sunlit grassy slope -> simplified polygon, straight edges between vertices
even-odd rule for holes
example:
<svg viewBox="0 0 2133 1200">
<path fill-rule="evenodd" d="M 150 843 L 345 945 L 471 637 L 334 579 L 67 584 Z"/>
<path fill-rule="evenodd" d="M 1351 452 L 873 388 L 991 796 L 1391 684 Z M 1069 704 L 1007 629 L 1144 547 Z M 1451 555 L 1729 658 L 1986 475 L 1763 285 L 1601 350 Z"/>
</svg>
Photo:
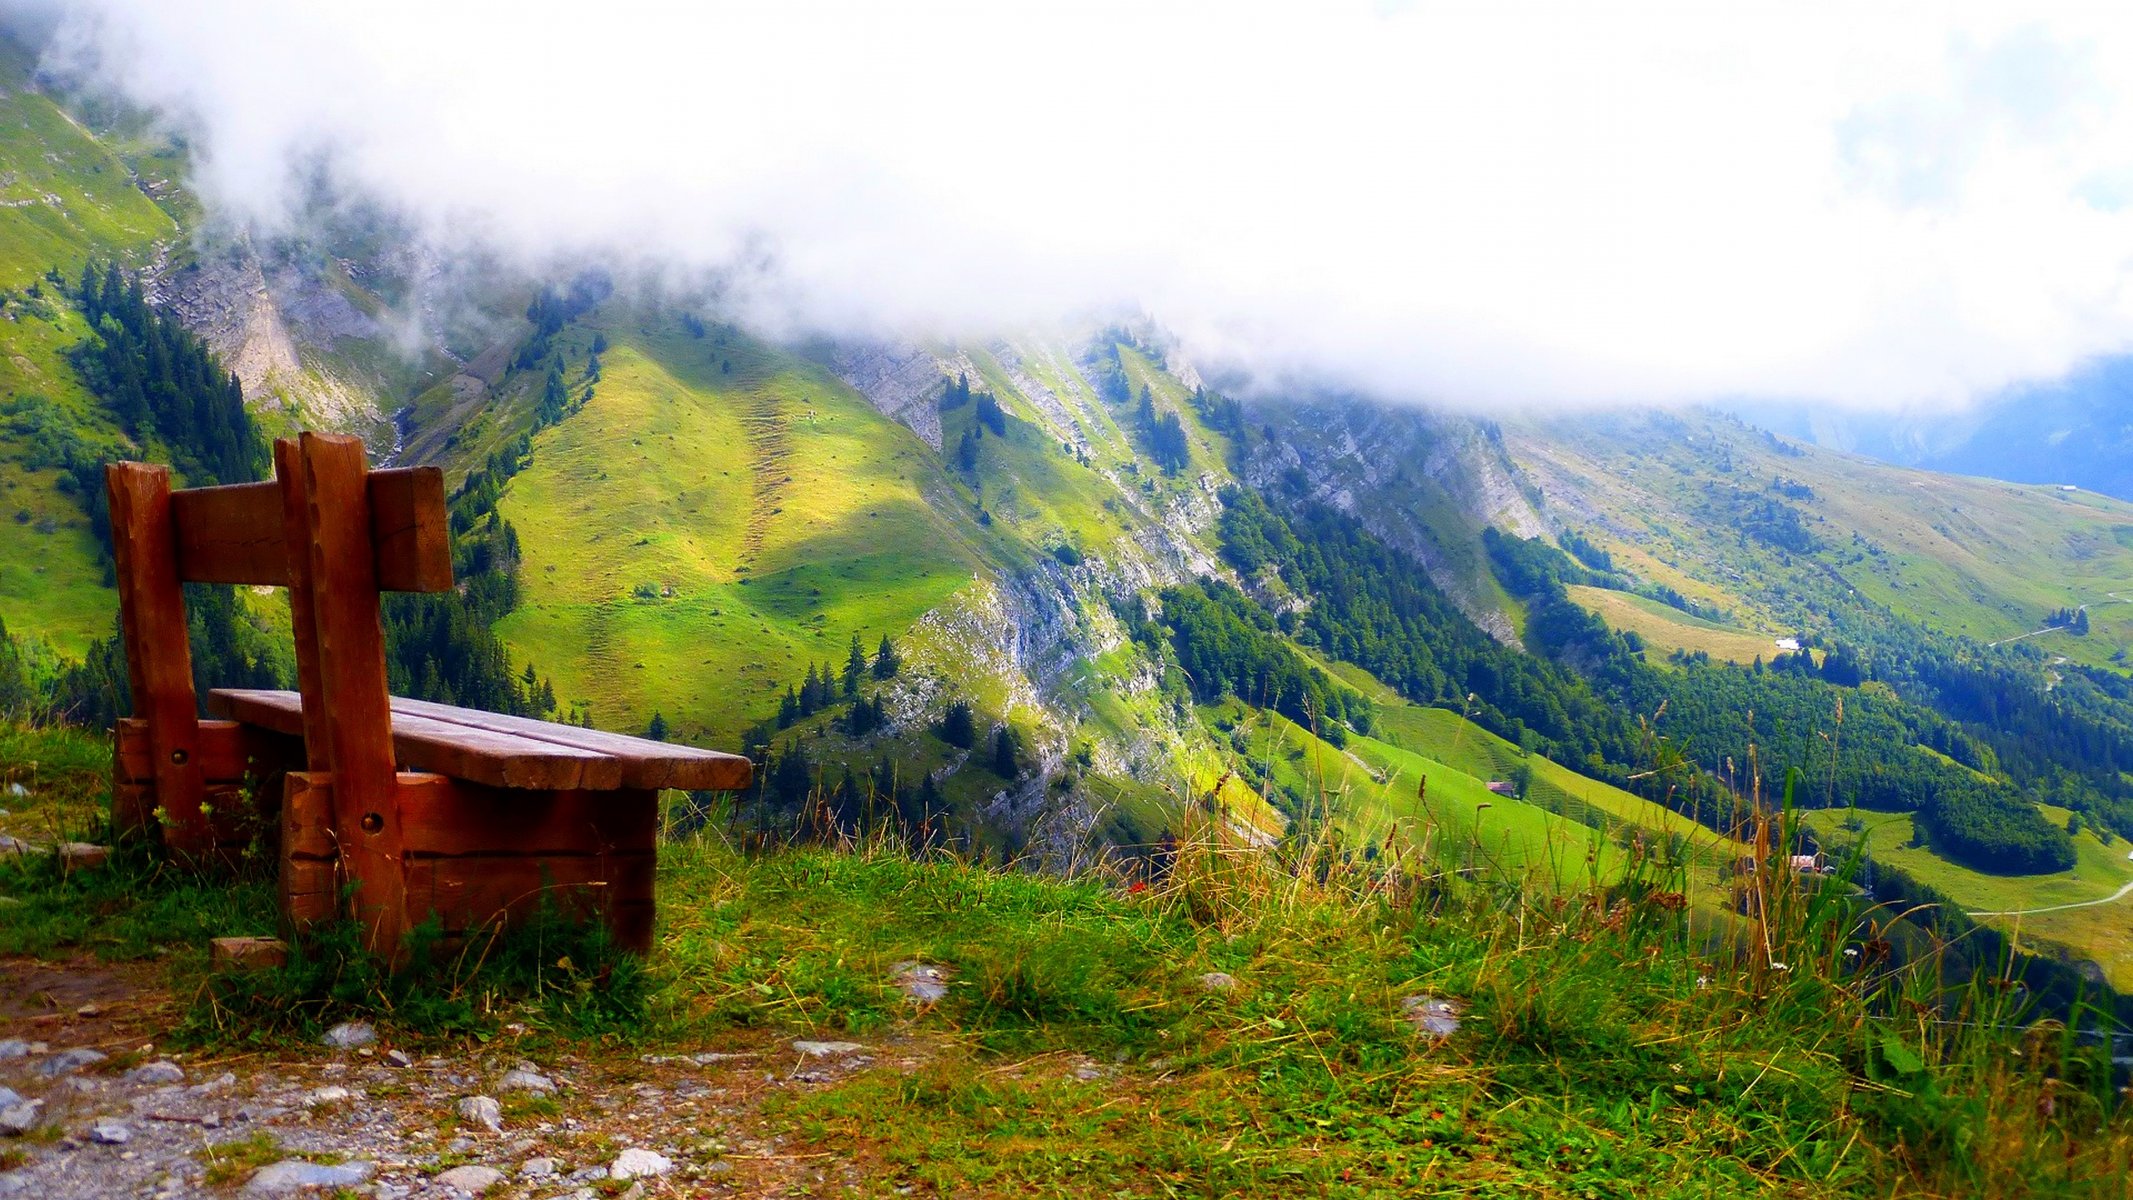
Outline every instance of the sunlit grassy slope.
<svg viewBox="0 0 2133 1200">
<path fill-rule="evenodd" d="M 2073 869 L 2048 876 L 2002 876 L 1973 871 L 1936 854 L 1927 846 L 1914 845 L 1915 825 L 1909 814 L 1815 810 L 1803 814 L 1807 825 L 1833 852 L 1842 853 L 1863 836 L 1872 857 L 1959 901 L 1970 911 L 2003 914 L 1980 918 L 2000 928 L 2076 949 L 2081 956 L 2094 958 L 2116 988 L 2133 987 L 2133 895 L 2112 900 L 2121 888 L 2133 882 L 2133 844 L 2117 837 L 2106 845 L 2090 827 L 2073 836 L 2078 859 Z M 2047 819 L 2063 827 L 2070 810 L 2040 804 Z M 1841 827 L 1849 816 L 1856 816 L 1864 828 L 1855 832 Z M 2083 904 L 2047 914 L 2026 911 Z"/>
<path fill-rule="evenodd" d="M 1608 547 L 1618 565 L 1731 610 L 1743 626 L 1781 629 L 1812 622 L 1813 599 L 1852 592 L 1947 631 L 1991 641 L 2030 634 L 2050 609 L 2083 604 L 2099 605 L 2090 636 L 2046 635 L 2045 648 L 2080 662 L 2104 665 L 2128 645 L 2133 607 L 2113 602 L 2111 592 L 2133 597 L 2133 505 L 2091 493 L 1896 468 L 1832 451 L 1782 443 L 1729 418 L 1689 414 L 1580 417 L 1506 430 L 1515 458 L 1550 493 L 1599 517 L 1582 531 Z M 1775 494 L 1802 513 L 1818 547 L 1809 555 L 1780 551 L 1711 516 L 1710 494 L 1732 488 L 1759 495 Z M 1806 491 L 1783 496 L 1768 489 L 1776 480 Z"/>
<path fill-rule="evenodd" d="M 1747 665 L 1759 658 L 1767 661 L 1779 653 L 1774 636 L 1697 617 L 1648 598 L 1616 590 L 1575 585 L 1567 589 L 1572 599 L 1617 629 L 1636 632 L 1646 641 L 1646 659 L 1657 663 L 1674 650 L 1708 653 L 1712 659 Z"/>
<path fill-rule="evenodd" d="M 524 598 L 499 631 L 516 651 L 553 674 L 560 698 L 590 701 L 595 718 L 609 728 L 640 728 L 657 709 L 685 732 L 730 742 L 749 722 L 774 714 L 778 696 L 814 662 L 839 667 L 855 631 L 872 647 L 884 633 L 897 635 L 972 579 L 977 560 L 968 523 L 943 514 L 927 497 L 948 488 L 925 445 L 833 378 L 798 360 L 745 344 L 720 345 L 663 321 L 627 313 L 588 325 L 611 338 L 592 403 L 536 438 L 532 464 L 512 482 L 500 510 L 518 528 L 524 550 Z"/>
<path fill-rule="evenodd" d="M 43 274 L 57 267 L 70 284 L 91 254 L 137 263 L 147 260 L 155 243 L 176 235 L 175 222 L 136 187 L 125 164 L 49 99 L 29 87 L 30 56 L 18 45 L 0 36 L 0 405 L 0 558 L 0 617 L 14 633 L 47 639 L 63 654 L 80 654 L 89 641 L 110 631 L 117 595 L 103 585 L 103 567 L 80 502 L 58 490 L 59 470 L 29 465 L 44 457 L 34 443 L 70 434 L 97 444 L 115 444 L 118 435 L 95 400 L 82 389 L 64 353 L 88 335 L 83 323 Z"/>
</svg>

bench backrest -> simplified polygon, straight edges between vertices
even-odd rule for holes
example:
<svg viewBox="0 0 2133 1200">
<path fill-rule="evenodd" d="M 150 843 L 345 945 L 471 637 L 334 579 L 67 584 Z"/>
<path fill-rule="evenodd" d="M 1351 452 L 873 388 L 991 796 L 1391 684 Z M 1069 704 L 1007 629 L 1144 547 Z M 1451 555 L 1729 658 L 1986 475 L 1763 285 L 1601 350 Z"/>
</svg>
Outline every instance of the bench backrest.
<svg viewBox="0 0 2133 1200">
<path fill-rule="evenodd" d="M 184 849 L 208 846 L 198 720 L 182 584 L 192 582 L 286 587 L 290 595 L 309 770 L 334 772 L 336 791 L 352 797 L 391 794 L 394 768 L 379 594 L 382 590 L 443 592 L 453 583 L 442 473 L 432 467 L 371 471 L 359 438 L 307 433 L 275 442 L 276 480 L 173 492 L 166 467 L 124 461 L 106 468 L 111 520 L 133 712 L 146 723 L 153 755 L 155 801 L 164 811 L 166 843 Z"/>
</svg>

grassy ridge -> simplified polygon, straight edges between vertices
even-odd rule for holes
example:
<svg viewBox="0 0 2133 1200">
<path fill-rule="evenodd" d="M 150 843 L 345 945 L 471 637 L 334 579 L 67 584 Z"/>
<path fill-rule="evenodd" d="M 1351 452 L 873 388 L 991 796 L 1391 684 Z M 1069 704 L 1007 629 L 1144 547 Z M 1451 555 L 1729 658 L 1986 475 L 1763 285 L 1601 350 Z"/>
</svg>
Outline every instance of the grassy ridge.
<svg viewBox="0 0 2133 1200">
<path fill-rule="evenodd" d="M 1619 591 L 1579 585 L 1566 588 L 1572 600 L 1606 621 L 1611 628 L 1637 633 L 1646 642 L 1646 659 L 1657 662 L 1676 649 L 1690 653 L 1705 652 L 1714 660 L 1748 665 L 1759 658 L 1767 661 L 1779 653 L 1774 636 L 1732 627 L 1696 617 L 1651 599 Z"/>
<path fill-rule="evenodd" d="M 753 348 L 716 345 L 661 322 L 619 319 L 588 325 L 611 339 L 592 403 L 536 438 L 532 464 L 512 481 L 499 509 L 519 529 L 524 549 L 524 600 L 498 631 L 515 650 L 553 673 L 560 697 L 591 702 L 594 718 L 610 728 L 641 728 L 657 706 L 681 732 L 727 742 L 776 708 L 777 697 L 814 662 L 840 664 L 850 635 L 899 634 L 970 581 L 976 560 L 966 529 L 938 514 L 928 496 L 946 488 L 923 444 L 835 381 L 803 363 Z"/>
<path fill-rule="evenodd" d="M 136 186 L 125 162 L 29 83 L 31 57 L 23 48 L 0 36 L 0 249 L 0 393 L 15 409 L 0 416 L 0 615 L 15 632 L 46 638 L 61 654 L 79 655 L 93 639 L 110 633 L 117 594 L 104 585 L 102 562 L 79 502 L 57 490 L 58 470 L 27 466 L 27 421 L 72 432 L 96 444 L 115 444 L 120 436 L 65 360 L 65 351 L 87 337 L 88 329 L 44 274 L 56 266 L 71 284 L 91 255 L 113 255 L 130 264 L 147 261 L 156 243 L 176 237 L 177 225 Z"/>
</svg>

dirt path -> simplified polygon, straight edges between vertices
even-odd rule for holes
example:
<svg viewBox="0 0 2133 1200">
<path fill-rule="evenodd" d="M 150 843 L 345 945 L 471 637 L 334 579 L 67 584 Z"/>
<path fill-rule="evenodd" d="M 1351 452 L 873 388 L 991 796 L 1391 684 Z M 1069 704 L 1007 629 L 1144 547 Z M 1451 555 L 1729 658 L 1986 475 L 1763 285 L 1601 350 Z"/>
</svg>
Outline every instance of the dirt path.
<svg viewBox="0 0 2133 1200">
<path fill-rule="evenodd" d="M 2064 628 L 2059 626 L 2046 626 L 2023 634 L 1987 643 L 1988 647 L 1997 647 Z M 2093 607 L 2103 607 L 2110 603 L 2133 603 L 2133 599 L 2122 596 L 2117 592 L 2107 592 L 2105 602 L 2094 605 L 2084 604 L 2077 606 L 2078 610 L 2085 611 Z"/>
<path fill-rule="evenodd" d="M 2128 882 L 2110 896 L 2093 900 L 2027 909 L 1998 911 L 1975 911 L 1967 914 L 1973 918 L 1986 917 L 2014 917 L 2098 906 L 2113 903 L 2133 893 L 2133 882 Z"/>
</svg>

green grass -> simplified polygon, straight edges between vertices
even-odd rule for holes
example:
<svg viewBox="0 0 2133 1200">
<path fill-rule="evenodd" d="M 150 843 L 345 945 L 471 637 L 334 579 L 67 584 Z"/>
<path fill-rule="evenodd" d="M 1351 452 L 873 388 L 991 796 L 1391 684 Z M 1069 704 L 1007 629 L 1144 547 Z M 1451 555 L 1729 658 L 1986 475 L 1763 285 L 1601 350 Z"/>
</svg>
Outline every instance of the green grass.
<svg viewBox="0 0 2133 1200">
<path fill-rule="evenodd" d="M 1567 589 L 1572 600 L 1604 620 L 1613 629 L 1637 633 L 1646 642 L 1645 658 L 1656 663 L 1675 650 L 1706 653 L 1714 660 L 1748 665 L 1759 659 L 1767 661 L 1780 653 L 1774 636 L 1720 624 L 1693 616 L 1648 598 L 1614 590 L 1575 585 Z"/>
<path fill-rule="evenodd" d="M 2073 836 L 2078 861 L 2072 870 L 2047 876 L 2005 876 L 1979 872 L 1944 858 L 1929 846 L 1913 846 L 1916 827 L 1910 815 L 1846 810 L 1809 810 L 1802 814 L 1806 825 L 1827 846 L 1846 849 L 1862 836 L 1874 860 L 1893 866 L 1944 895 L 1955 897 L 1970 911 L 2005 913 L 2106 900 L 2133 880 L 2133 844 L 2119 837 L 2105 845 L 2090 827 Z M 2021 935 L 2025 941 L 2049 943 L 2096 962 L 2114 988 L 2133 989 L 2133 895 L 2116 901 L 2051 913 L 1981 917 L 1988 924 Z M 2039 805 L 2048 820 L 2063 826 L 2070 814 L 2067 809 Z M 1854 815 L 1864 828 L 1855 832 L 1842 827 Z"/>
<path fill-rule="evenodd" d="M 1744 425 L 1706 413 L 1660 416 L 1599 416 L 1549 421 L 1507 430 L 1507 445 L 1552 496 L 1605 515 L 1608 523 L 1588 529 L 1626 568 L 1732 610 L 1743 625 L 1770 628 L 1819 627 L 1816 605 L 1829 602 L 1835 575 L 1862 597 L 1946 631 L 1992 641 L 2036 631 L 2045 613 L 2062 606 L 2106 603 L 2109 592 L 2133 593 L 2133 505 L 2090 493 L 1897 468 L 1813 446 L 1782 454 Z M 1699 502 L 1707 485 L 1758 491 L 1779 476 L 1808 487 L 1812 495 L 1788 501 L 1803 512 L 1821 548 L 1812 556 L 1786 555 L 1700 515 Z M 2128 640 L 2130 613 L 2104 610 L 2110 625 L 2086 638 L 2052 635 L 2050 650 L 2093 665 L 2105 665 Z"/>
<path fill-rule="evenodd" d="M 0 34 L 0 250 L 0 394 L 25 410 L 35 407 L 56 427 L 73 429 L 94 443 L 113 444 L 118 434 L 63 357 L 89 331 L 43 275 L 56 267 L 71 285 L 90 256 L 110 256 L 133 266 L 147 262 L 156 244 L 177 238 L 177 223 L 136 186 L 129 166 L 89 130 L 29 85 L 34 54 Z M 104 585 L 102 559 L 79 501 L 58 491 L 59 471 L 29 467 L 17 429 L 18 415 L 0 415 L 0 617 L 14 633 L 44 639 L 63 655 L 79 655 L 92 640 L 111 633 L 117 594 Z"/>
<path fill-rule="evenodd" d="M 970 582 L 977 560 L 966 527 L 937 513 L 931 495 L 944 486 L 926 447 L 837 382 L 796 360 L 711 343 L 657 322 L 638 326 L 617 318 L 593 403 L 536 438 L 533 463 L 513 480 L 500 507 L 525 545 L 522 604 L 498 629 L 513 651 L 553 676 L 560 698 L 590 701 L 595 719 L 610 728 L 641 728 L 657 707 L 682 734 L 726 741 L 775 710 L 778 696 L 814 662 L 840 664 L 850 635 L 898 635 Z"/>
<path fill-rule="evenodd" d="M 765 1097 L 750 1120 L 787 1153 L 835 1155 L 873 1189 L 959 1194 L 1381 1196 L 1442 1191 L 1505 1196 L 2114 1196 L 2133 1132 L 2096 1057 L 2070 1040 L 2030 1035 L 2020 1056 L 1992 988 L 1946 997 L 1973 1020 L 1922 1023 L 1934 985 L 1914 971 L 1873 984 L 1841 974 L 1850 914 L 1820 899 L 1789 907 L 1772 935 L 1795 967 L 1775 973 L 1738 947 L 1693 937 L 1680 909 L 1618 877 L 1569 895 L 1463 882 L 1432 858 L 1365 863 L 1320 834 L 1255 851 L 1208 823 L 1186 824 L 1161 873 L 1134 886 L 1104 874 L 1062 879 L 870 847 L 739 856 L 713 835 L 665 846 L 659 876 L 661 919 L 640 1019 L 585 1027 L 549 1005 L 493 1005 L 478 1027 L 508 1018 L 529 1026 L 518 1046 L 627 1064 L 649 1047 L 731 1045 L 743 1031 L 895 1041 L 875 1066 Z M 210 923 L 181 917 L 171 901 L 231 905 L 264 922 L 266 895 L 228 891 L 220 902 L 167 872 L 129 878 L 78 937 L 19 950 L 66 957 L 95 942 L 99 920 L 152 921 L 181 994 L 195 989 Z M 275 1023 L 273 979 L 255 976 L 254 1005 L 193 1031 L 209 1045 L 243 1044 Z M 82 790 L 92 737 L 64 732 L 19 735 L 6 752 L 59 764 Z M 1403 998 L 1427 993 L 1459 1004 L 1460 1028 L 1442 1041 L 1422 1037 L 1401 1018 Z M 915 958 L 948 972 L 948 996 L 919 1011 L 896 990 L 892 965 Z M 216 1147 L 201 1160 L 228 1182 L 283 1151 L 262 1138 Z M 33 903 L 84 884 L 15 872 L 4 885 Z M 326 995 L 306 1020 L 376 1009 L 375 997 Z M 427 1040 L 477 1054 L 479 1029 L 430 1026 Z M 394 1010 L 395 1038 L 423 1040 L 426 1010 Z M 1236 986 L 1211 992 L 1197 981 L 1213 970 Z"/>
</svg>

